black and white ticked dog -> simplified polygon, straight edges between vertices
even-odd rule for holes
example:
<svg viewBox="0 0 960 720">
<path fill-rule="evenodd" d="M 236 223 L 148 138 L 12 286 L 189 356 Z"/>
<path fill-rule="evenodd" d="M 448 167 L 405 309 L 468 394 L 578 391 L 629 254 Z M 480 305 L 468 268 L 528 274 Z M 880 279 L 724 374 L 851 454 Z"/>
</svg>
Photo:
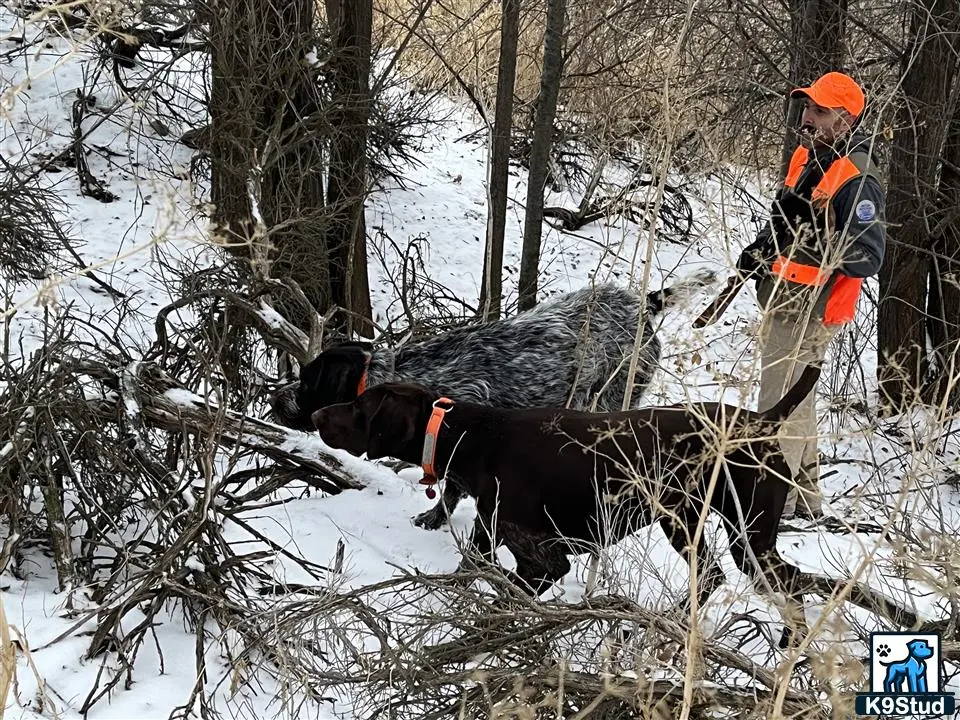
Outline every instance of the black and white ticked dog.
<svg viewBox="0 0 960 720">
<path fill-rule="evenodd" d="M 704 270 L 661 290 L 649 292 L 645 298 L 630 290 L 609 283 L 584 288 L 541 303 L 532 309 L 503 320 L 460 327 L 401 347 L 396 351 L 364 342 L 348 341 L 325 350 L 301 369 L 299 380 L 282 387 L 269 399 L 277 422 L 293 429 L 312 430 L 311 415 L 321 407 L 354 400 L 365 388 L 385 382 L 419 383 L 455 400 L 469 401 L 502 408 L 563 407 L 603 412 L 621 409 L 638 322 L 644 322 L 631 403 L 636 408 L 659 366 L 662 347 L 652 323 L 661 312 L 714 280 L 714 273 Z M 415 524 L 428 529 L 439 529 L 465 494 L 452 482 L 447 481 L 437 505 L 416 517 Z"/>
</svg>

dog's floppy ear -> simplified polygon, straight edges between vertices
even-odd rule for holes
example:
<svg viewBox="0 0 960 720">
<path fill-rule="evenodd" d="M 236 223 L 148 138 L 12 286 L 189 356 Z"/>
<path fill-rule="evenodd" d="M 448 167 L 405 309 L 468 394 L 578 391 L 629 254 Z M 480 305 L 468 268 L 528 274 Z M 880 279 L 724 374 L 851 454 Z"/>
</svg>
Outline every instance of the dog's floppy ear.
<svg viewBox="0 0 960 720">
<path fill-rule="evenodd" d="M 403 458 L 404 451 L 416 441 L 417 418 L 419 403 L 412 402 L 407 398 L 389 392 L 384 394 L 378 406 L 368 418 L 367 427 L 367 454 L 370 459 L 389 457 Z"/>
<path fill-rule="evenodd" d="M 357 397 L 361 378 L 367 370 L 372 356 L 372 347 L 367 343 L 346 343 L 324 351 L 302 369 L 300 375 L 300 394 L 304 401 L 308 401 L 311 411 L 331 404 L 351 401 Z"/>
</svg>

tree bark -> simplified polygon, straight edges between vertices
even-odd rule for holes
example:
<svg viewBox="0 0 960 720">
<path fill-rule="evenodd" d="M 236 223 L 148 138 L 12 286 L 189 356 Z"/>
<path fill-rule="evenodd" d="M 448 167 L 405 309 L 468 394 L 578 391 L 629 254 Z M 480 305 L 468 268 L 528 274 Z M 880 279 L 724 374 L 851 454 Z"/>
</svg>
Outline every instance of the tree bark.
<svg viewBox="0 0 960 720">
<path fill-rule="evenodd" d="M 798 143 L 797 132 L 803 105 L 802 99 L 790 99 L 789 92 L 795 87 L 807 85 L 826 72 L 843 70 L 844 63 L 847 13 L 847 0 L 791 0 L 791 9 L 793 32 L 789 78 L 790 85 L 784 103 L 786 126 L 781 160 L 780 179 L 785 178 L 790 158 Z"/>
<path fill-rule="evenodd" d="M 212 221 L 214 232 L 236 253 L 245 256 L 249 254 L 248 240 L 252 230 L 252 211 L 247 184 L 252 164 L 250 149 L 253 145 L 254 131 L 260 121 L 259 103 L 255 98 L 254 84 L 242 78 L 249 78 L 254 65 L 250 50 L 250 40 L 253 29 L 248 19 L 252 8 L 248 2 L 225 2 L 217 4 L 207 15 L 210 25 L 210 36 L 219 40 L 212 42 L 211 63 L 211 92 L 209 108 L 211 124 L 210 141 Z"/>
<path fill-rule="evenodd" d="M 502 272 L 504 245 L 514 86 L 515 85 L 520 7 L 520 0 L 503 0 L 500 42 L 496 106 L 490 153 L 491 158 L 488 179 L 488 218 L 483 273 L 479 305 L 482 319 L 487 322 L 500 318 L 502 299 Z"/>
<path fill-rule="evenodd" d="M 523 311 L 534 307 L 537 301 L 538 281 L 538 268 L 541 250 L 545 185 L 552 142 L 553 129 L 563 68 L 563 39 L 565 26 L 566 0 L 547 0 L 543 61 L 539 99 L 537 105 L 530 156 L 522 252 L 518 284 L 518 310 Z"/>
<path fill-rule="evenodd" d="M 314 29 L 315 12 L 312 0 L 292 0 L 277 4 L 262 0 L 220 1 L 208 6 L 212 52 L 211 135 L 213 221 L 236 254 L 249 262 L 253 280 L 289 276 L 299 284 L 313 308 L 322 313 L 330 305 L 332 297 L 324 230 L 326 212 L 323 193 L 324 137 L 315 125 L 321 109 L 314 69 L 304 61 L 307 53 L 317 45 Z M 305 330 L 310 324 L 298 307 L 281 307 L 283 314 Z M 258 236 L 256 212 L 263 221 Z"/>
<path fill-rule="evenodd" d="M 334 41 L 333 55 L 329 63 L 330 75 L 333 86 L 333 105 L 327 202 L 330 214 L 327 232 L 327 241 L 331 262 L 331 290 L 333 301 L 350 312 L 338 324 L 348 335 L 354 331 L 365 337 L 373 337 L 372 316 L 367 265 L 364 203 L 368 192 L 367 146 L 371 108 L 370 77 L 373 9 L 372 0 L 326 0 L 327 15 Z"/>
<path fill-rule="evenodd" d="M 915 0 L 911 10 L 911 39 L 902 60 L 903 84 L 906 96 L 899 110 L 896 125 L 901 129 L 896 133 L 891 153 L 886 217 L 891 229 L 886 256 L 880 275 L 880 296 L 878 314 L 878 377 L 882 402 L 892 411 L 903 411 L 913 402 L 922 401 L 922 389 L 928 370 L 927 339 L 927 288 L 933 266 L 932 260 L 933 240 L 928 231 L 936 209 L 938 171 L 950 118 L 947 114 L 955 62 L 947 29 L 956 28 L 957 0 Z"/>
<path fill-rule="evenodd" d="M 315 4 L 310 0 L 292 0 L 286 3 L 269 3 L 261 10 L 271 23 L 269 35 L 273 49 L 274 86 L 264 97 L 266 138 L 262 147 L 269 166 L 264 174 L 263 215 L 279 253 L 274 264 L 274 275 L 289 275 L 300 285 L 314 309 L 322 314 L 333 302 L 333 271 L 330 252 L 324 232 L 328 216 L 324 201 L 324 137 L 311 119 L 320 114 L 323 104 L 320 98 L 314 69 L 305 62 L 306 54 L 315 47 Z M 291 305 L 283 310 L 304 331 L 310 326 L 310 318 L 299 317 L 297 307 Z"/>
<path fill-rule="evenodd" d="M 960 189 L 960 102 L 957 97 L 960 92 L 960 72 L 955 70 L 953 84 L 953 98 L 954 106 L 943 154 L 934 237 L 933 273 L 931 278 L 928 302 L 929 328 L 933 360 L 936 366 L 927 397 L 928 402 L 938 404 L 945 403 L 952 408 L 960 406 L 960 302 Z M 953 47 L 960 50 L 960 42 L 954 34 Z"/>
</svg>

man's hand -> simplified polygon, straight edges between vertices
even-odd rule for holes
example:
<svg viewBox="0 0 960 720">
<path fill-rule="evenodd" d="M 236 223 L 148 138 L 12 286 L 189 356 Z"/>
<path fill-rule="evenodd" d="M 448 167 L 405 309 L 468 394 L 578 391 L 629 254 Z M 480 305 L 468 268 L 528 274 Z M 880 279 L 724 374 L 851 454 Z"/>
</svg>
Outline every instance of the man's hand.
<svg viewBox="0 0 960 720">
<path fill-rule="evenodd" d="M 737 261 L 736 268 L 748 278 L 765 270 L 772 256 L 773 250 L 769 226 L 758 234 L 757 239 L 743 250 Z"/>
</svg>

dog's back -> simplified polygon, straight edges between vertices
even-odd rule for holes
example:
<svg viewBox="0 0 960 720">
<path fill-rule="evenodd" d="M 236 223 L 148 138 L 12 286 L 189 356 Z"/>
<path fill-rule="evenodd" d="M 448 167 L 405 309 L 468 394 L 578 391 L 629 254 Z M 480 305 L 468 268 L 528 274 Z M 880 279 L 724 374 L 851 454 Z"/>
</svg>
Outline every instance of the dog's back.
<svg viewBox="0 0 960 720">
<path fill-rule="evenodd" d="M 658 367 L 662 348 L 653 322 L 659 314 L 713 280 L 712 272 L 700 272 L 646 296 L 610 283 L 583 288 L 535 306 L 532 310 L 490 323 L 466 326 L 408 345 L 397 352 L 394 364 L 396 379 L 423 385 L 448 395 L 494 407 L 509 408 L 540 407 L 590 409 L 606 412 L 620 409 L 626 389 L 629 364 L 638 325 L 642 323 L 639 357 L 633 381 L 632 406 L 637 408 Z"/>
<path fill-rule="evenodd" d="M 582 289 L 509 318 L 490 323 L 460 327 L 400 348 L 395 357 L 395 373 L 398 380 L 420 384 L 451 396 L 499 408 L 562 407 L 588 408 L 596 395 L 599 411 L 620 407 L 625 385 L 620 367 L 631 350 L 638 322 L 645 323 L 637 381 L 641 388 L 648 383 L 658 364 L 661 348 L 646 315 L 646 300 L 630 290 L 612 285 Z"/>
<path fill-rule="evenodd" d="M 483 485 L 471 488 L 472 494 L 492 512 L 495 504 L 506 519 L 543 532 L 556 531 L 574 539 L 596 539 L 601 524 L 619 538 L 652 521 L 650 506 L 674 507 L 704 503 L 705 481 L 719 455 L 727 461 L 738 503 L 756 494 L 757 485 L 769 477 L 773 483 L 789 472 L 775 438 L 776 425 L 790 414 L 816 382 L 820 368 L 810 367 L 775 406 L 763 414 L 716 402 L 690 405 L 656 406 L 600 414 L 577 410 L 559 410 L 551 408 L 499 409 L 459 402 L 448 417 L 455 437 L 464 431 L 478 442 L 467 458 L 454 459 L 453 468 L 464 462 L 464 474 L 481 478 Z M 725 486 L 711 496 L 709 504 L 733 521 L 738 510 Z M 482 473 L 470 473 L 467 463 L 483 464 Z M 484 452 L 484 459 L 472 456 Z"/>
</svg>

